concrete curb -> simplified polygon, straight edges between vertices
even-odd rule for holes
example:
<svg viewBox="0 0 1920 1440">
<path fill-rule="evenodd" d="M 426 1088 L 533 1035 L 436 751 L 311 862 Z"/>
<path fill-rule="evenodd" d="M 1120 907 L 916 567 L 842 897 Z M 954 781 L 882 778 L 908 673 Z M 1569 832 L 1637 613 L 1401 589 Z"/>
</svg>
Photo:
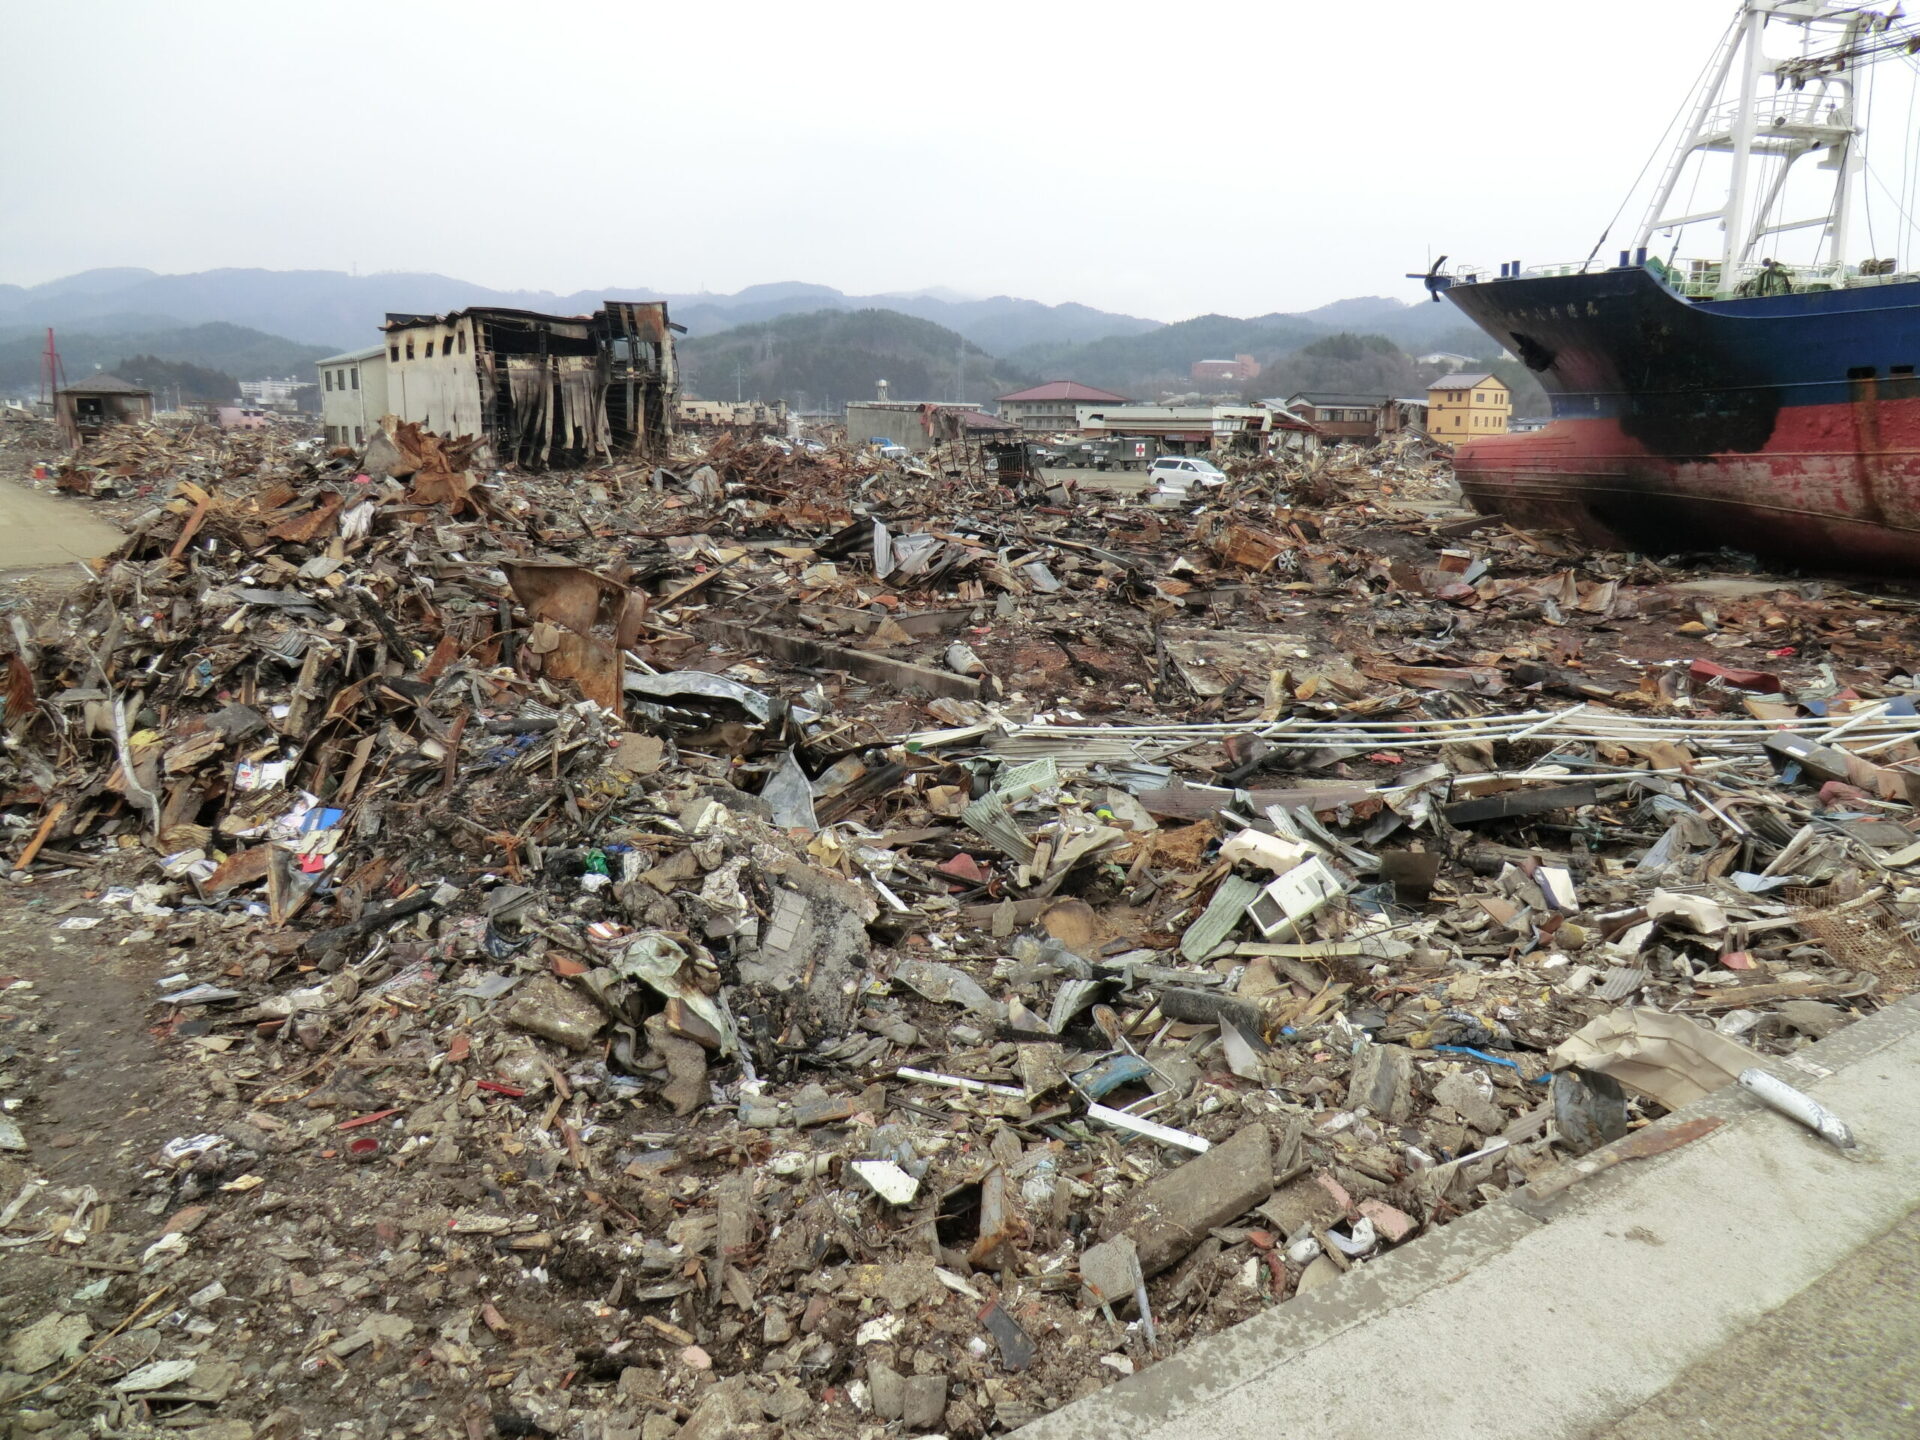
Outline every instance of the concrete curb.
<svg viewBox="0 0 1920 1440">
<path fill-rule="evenodd" d="M 1125 1435 L 1131 1440 L 1271 1440 L 1275 1435 L 1483 1437 L 1491 1426 L 1538 1440 L 1580 1436 L 1632 1409 L 1708 1352 L 1897 1223 L 1920 1199 L 1920 998 L 1906 999 L 1800 1053 L 1803 1059 L 1835 1073 L 1823 1079 L 1779 1063 L 1768 1067 L 1837 1110 L 1861 1135 L 1865 1159 L 1850 1160 L 1734 1088 L 1718 1092 L 1660 1122 L 1661 1127 L 1708 1114 L 1727 1121 L 1719 1130 L 1665 1155 L 1623 1163 L 1543 1197 L 1530 1186 L 1352 1272 L 1335 1285 L 1280 1305 L 1019 1430 L 1022 1440 Z"/>
</svg>

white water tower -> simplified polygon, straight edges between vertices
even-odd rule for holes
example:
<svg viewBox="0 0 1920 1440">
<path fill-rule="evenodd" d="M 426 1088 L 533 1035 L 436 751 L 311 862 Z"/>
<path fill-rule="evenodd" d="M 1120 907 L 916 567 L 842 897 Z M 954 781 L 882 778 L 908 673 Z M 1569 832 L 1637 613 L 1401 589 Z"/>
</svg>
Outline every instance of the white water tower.
<svg viewBox="0 0 1920 1440">
<path fill-rule="evenodd" d="M 888 381 L 884 379 L 880 379 L 877 383 L 877 402 L 883 404 L 887 402 L 888 398 Z"/>
</svg>

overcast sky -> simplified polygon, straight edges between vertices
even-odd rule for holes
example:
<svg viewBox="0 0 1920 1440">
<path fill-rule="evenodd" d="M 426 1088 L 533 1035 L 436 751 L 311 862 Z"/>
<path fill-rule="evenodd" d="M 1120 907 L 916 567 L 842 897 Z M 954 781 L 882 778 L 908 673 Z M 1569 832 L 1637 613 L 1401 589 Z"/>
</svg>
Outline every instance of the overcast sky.
<svg viewBox="0 0 1920 1440">
<path fill-rule="evenodd" d="M 1732 0 L 1667 0 L 1652 7 L 1569 0 L 1156 4 L 708 4 L 324 0 L 295 4 L 0 1 L 11 75 L 0 91 L 0 280 L 31 284 L 94 266 L 135 265 L 166 271 L 243 267 L 434 271 L 502 288 L 716 290 L 797 278 L 864 293 L 931 287 L 1082 303 L 1159 318 L 1304 309 L 1347 295 L 1418 295 L 1401 277 L 1440 251 L 1472 261 L 1576 259 L 1587 254 L 1726 26 Z"/>
</svg>

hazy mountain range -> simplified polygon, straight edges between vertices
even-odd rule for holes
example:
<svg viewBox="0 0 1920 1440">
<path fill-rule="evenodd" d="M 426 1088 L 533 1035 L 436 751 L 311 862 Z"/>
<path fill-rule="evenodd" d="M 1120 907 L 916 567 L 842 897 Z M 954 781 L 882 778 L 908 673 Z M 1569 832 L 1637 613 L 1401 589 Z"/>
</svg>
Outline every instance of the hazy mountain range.
<svg viewBox="0 0 1920 1440">
<path fill-rule="evenodd" d="M 389 312 L 440 313 L 477 304 L 564 314 L 587 313 L 607 299 L 667 300 L 673 319 L 699 335 L 806 311 L 884 308 L 946 326 L 995 354 L 1039 342 L 1068 342 L 1153 330 L 1160 322 L 1071 304 L 1052 306 L 1008 296 L 968 300 L 937 289 L 899 295 L 850 296 L 828 287 L 789 281 L 751 286 L 733 294 L 678 294 L 633 287 L 608 287 L 563 295 L 542 291 L 500 290 L 435 274 L 388 273 L 358 277 L 335 271 L 220 270 L 174 275 L 125 268 L 90 271 L 32 287 L 0 285 L 0 330 L 47 326 L 129 332 L 221 321 L 336 350 L 359 348 L 376 340 L 376 328 Z"/>
<path fill-rule="evenodd" d="M 241 379 L 310 372 L 316 358 L 377 342 L 378 326 L 388 312 L 439 313 L 479 304 L 572 315 L 591 311 L 604 299 L 666 299 L 674 319 L 688 328 L 680 349 L 688 392 L 714 398 L 740 395 L 814 405 L 868 394 L 883 375 L 901 398 L 985 400 L 1038 379 L 1071 378 L 1143 399 L 1190 390 L 1189 367 L 1195 360 L 1250 355 L 1264 368 L 1332 334 L 1367 333 L 1385 336 L 1411 353 L 1437 348 L 1490 357 L 1494 348 L 1450 307 L 1382 297 L 1348 298 L 1313 310 L 1242 318 L 1211 314 L 1169 323 L 1072 304 L 1051 305 L 1011 297 L 971 298 L 941 289 L 863 297 L 800 281 L 757 285 L 732 294 L 667 294 L 638 288 L 576 292 L 502 291 L 435 274 L 355 276 L 333 271 L 220 270 L 174 275 L 120 268 L 91 270 L 32 287 L 0 285 L 0 388 L 17 394 L 37 388 L 46 327 L 53 327 L 71 379 L 100 367 L 126 369 L 135 358 L 197 365 Z"/>
<path fill-rule="evenodd" d="M 799 313 L 887 309 L 949 328 L 995 357 L 1039 347 L 1066 347 L 1160 330 L 1164 322 L 1070 303 L 1053 305 L 1012 297 L 968 298 L 940 289 L 886 295 L 849 295 L 830 287 L 799 282 L 762 283 L 731 294 L 675 294 L 643 288 L 608 287 L 564 295 L 541 291 L 499 290 L 442 275 L 394 273 L 356 276 L 342 272 L 227 269 L 169 275 L 138 268 L 94 269 L 35 286 L 0 285 L 0 335 L 36 328 L 140 335 L 222 321 L 306 345 L 344 351 L 373 343 L 380 320 L 389 312 L 439 313 L 471 305 L 492 305 L 565 314 L 588 313 L 603 299 L 667 300 L 673 318 L 697 336 Z M 1286 321 L 1308 334 L 1367 328 L 1406 344 L 1423 344 L 1463 327 L 1453 308 L 1373 297 L 1340 301 L 1302 313 L 1259 317 L 1270 329 Z"/>
</svg>

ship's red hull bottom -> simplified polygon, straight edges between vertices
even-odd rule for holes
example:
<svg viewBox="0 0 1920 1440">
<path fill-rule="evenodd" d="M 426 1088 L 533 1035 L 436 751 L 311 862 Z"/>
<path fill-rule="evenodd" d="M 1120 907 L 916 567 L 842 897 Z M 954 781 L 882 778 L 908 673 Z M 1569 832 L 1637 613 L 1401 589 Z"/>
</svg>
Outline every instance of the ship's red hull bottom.
<svg viewBox="0 0 1920 1440">
<path fill-rule="evenodd" d="M 1465 442 L 1456 456 L 1456 472 L 1465 496 L 1480 513 L 1501 515 L 1520 525 L 1570 530 L 1593 544 L 1659 553 L 1731 547 L 1811 569 L 1920 573 L 1920 398 L 1879 398 L 1870 390 L 1851 403 L 1780 410 L 1769 444 L 1759 452 L 1678 458 L 1650 453 L 1611 419 L 1558 419 L 1542 430 Z"/>
</svg>

